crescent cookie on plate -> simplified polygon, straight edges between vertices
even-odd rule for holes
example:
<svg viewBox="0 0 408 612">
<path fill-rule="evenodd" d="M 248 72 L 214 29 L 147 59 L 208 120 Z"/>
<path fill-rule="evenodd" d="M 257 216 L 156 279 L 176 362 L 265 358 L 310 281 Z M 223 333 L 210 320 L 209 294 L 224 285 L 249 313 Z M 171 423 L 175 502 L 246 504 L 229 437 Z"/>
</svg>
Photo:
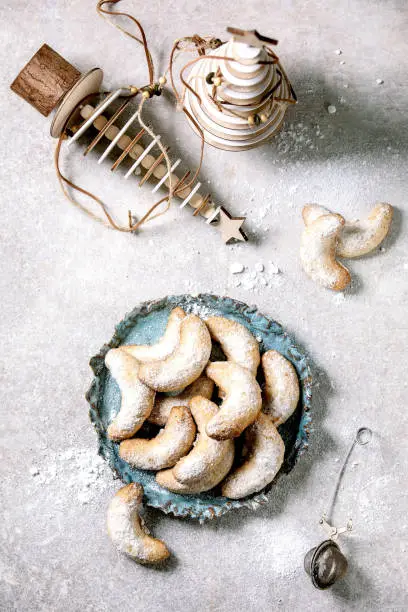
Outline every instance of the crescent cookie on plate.
<svg viewBox="0 0 408 612">
<path fill-rule="evenodd" d="M 299 401 L 299 384 L 297 374 L 295 368 L 285 357 L 275 350 L 269 350 L 262 355 L 262 365 L 265 379 L 263 412 L 270 415 L 275 426 L 278 426 L 286 421 L 295 411 Z"/>
<path fill-rule="evenodd" d="M 272 481 L 280 469 L 283 462 L 285 449 L 284 443 L 271 418 L 261 412 L 257 419 L 245 432 L 245 447 L 247 454 L 244 463 L 227 476 L 222 486 L 222 494 L 232 499 L 239 499 L 259 491 Z"/>
<path fill-rule="evenodd" d="M 176 406 L 171 409 L 169 417 L 165 426 L 154 439 L 135 438 L 128 440 L 124 440 L 120 445 L 119 454 L 122 459 L 136 468 L 150 470 L 159 470 L 170 467 L 176 464 L 179 459 L 188 453 L 194 441 L 196 433 L 196 427 L 188 407 L 182 406 Z"/>
<path fill-rule="evenodd" d="M 176 395 L 169 396 L 160 394 L 156 394 L 155 402 L 152 411 L 149 416 L 148 421 L 160 426 L 165 425 L 171 410 L 175 406 L 188 406 L 191 399 L 195 396 L 199 395 L 208 399 L 210 399 L 212 395 L 214 387 L 214 382 L 205 376 L 201 376 L 183 391 Z"/>
<path fill-rule="evenodd" d="M 217 405 L 203 397 L 193 397 L 190 403 L 190 408 L 197 425 L 199 433 L 195 445 L 189 454 L 179 460 L 172 471 L 177 481 L 188 486 L 199 486 L 201 491 L 206 491 L 215 486 L 224 478 L 231 468 L 233 462 L 235 449 L 233 440 L 218 441 L 211 438 L 206 434 L 206 425 L 218 412 Z"/>
<path fill-rule="evenodd" d="M 212 362 L 207 366 L 206 373 L 222 391 L 223 400 L 219 410 L 207 424 L 206 431 L 209 436 L 218 440 L 223 440 L 239 436 L 247 426 L 254 422 L 260 411 L 262 406 L 261 390 L 255 377 L 248 369 L 229 361 L 223 362 Z"/>
<path fill-rule="evenodd" d="M 164 334 L 156 344 L 150 345 L 122 345 L 120 348 L 128 353 L 137 360 L 141 362 L 161 360 L 170 355 L 175 349 L 179 343 L 180 337 L 180 327 L 181 321 L 188 315 L 179 307 L 175 307 L 170 313 Z"/>
<path fill-rule="evenodd" d="M 132 357 L 120 348 L 109 350 L 105 357 L 105 363 L 111 374 L 118 384 L 121 394 L 121 405 L 120 410 L 114 419 L 110 424 L 107 430 L 108 437 L 116 441 L 132 437 L 141 427 L 151 412 L 154 403 L 155 393 L 152 389 L 139 380 L 138 374 L 139 368 L 139 363 Z"/>
<path fill-rule="evenodd" d="M 238 364 L 250 370 L 256 376 L 257 371 L 260 361 L 259 345 L 255 337 L 249 332 L 247 328 L 234 320 L 223 317 L 214 316 L 206 319 L 205 321 L 211 335 L 212 339 L 219 343 L 228 360 Z"/>
<path fill-rule="evenodd" d="M 139 377 L 142 382 L 156 391 L 169 392 L 182 390 L 199 378 L 208 362 L 212 348 L 210 335 L 204 322 L 197 315 L 189 315 L 180 322 L 180 341 L 174 351 L 166 359 L 141 363 L 139 371 Z"/>
</svg>

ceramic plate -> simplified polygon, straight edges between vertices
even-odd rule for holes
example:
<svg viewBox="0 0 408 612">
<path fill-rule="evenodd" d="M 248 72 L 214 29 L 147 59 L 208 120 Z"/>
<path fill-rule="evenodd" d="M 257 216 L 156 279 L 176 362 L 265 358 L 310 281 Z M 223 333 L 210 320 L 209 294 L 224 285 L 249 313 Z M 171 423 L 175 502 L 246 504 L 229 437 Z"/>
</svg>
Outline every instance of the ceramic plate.
<svg viewBox="0 0 408 612">
<path fill-rule="evenodd" d="M 90 416 L 99 437 L 99 452 L 122 481 L 126 483 L 137 481 L 143 485 L 147 505 L 181 516 L 196 518 L 201 521 L 219 516 L 233 509 L 244 507 L 256 508 L 260 504 L 267 503 L 267 494 L 281 476 L 290 472 L 308 444 L 311 419 L 310 413 L 312 380 L 308 360 L 280 324 L 259 313 L 256 308 L 226 297 L 203 294 L 195 296 L 187 295 L 171 296 L 155 301 L 146 302 L 137 307 L 118 324 L 113 337 L 89 363 L 95 375 L 86 397 L 90 405 Z M 112 441 L 106 436 L 107 427 L 120 408 L 120 390 L 104 364 L 104 358 L 108 350 L 124 344 L 154 344 L 164 332 L 170 311 L 178 305 L 188 313 L 193 313 L 205 318 L 212 315 L 224 316 L 245 325 L 259 341 L 261 353 L 274 348 L 285 356 L 295 366 L 301 385 L 301 397 L 296 411 L 288 421 L 278 428 L 284 441 L 286 450 L 284 463 L 276 479 L 261 492 L 239 500 L 231 500 L 220 495 L 216 489 L 206 493 L 194 495 L 180 495 L 162 488 L 156 483 L 154 472 L 133 469 L 118 456 L 119 444 Z"/>
</svg>

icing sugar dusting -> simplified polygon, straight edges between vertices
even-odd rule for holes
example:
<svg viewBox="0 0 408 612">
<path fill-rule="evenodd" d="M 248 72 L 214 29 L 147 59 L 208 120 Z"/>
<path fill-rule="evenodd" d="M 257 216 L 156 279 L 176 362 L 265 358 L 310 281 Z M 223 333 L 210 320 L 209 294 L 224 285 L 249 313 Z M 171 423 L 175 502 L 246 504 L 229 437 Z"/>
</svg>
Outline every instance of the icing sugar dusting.
<svg viewBox="0 0 408 612">
<path fill-rule="evenodd" d="M 96 453 L 94 448 L 77 448 L 73 447 L 44 458 L 43 465 L 33 466 L 28 470 L 35 483 L 40 486 L 49 486 L 58 481 L 63 483 L 64 488 L 71 492 L 69 497 L 84 505 L 92 503 L 98 495 L 112 484 L 112 474 L 106 462 Z"/>
</svg>

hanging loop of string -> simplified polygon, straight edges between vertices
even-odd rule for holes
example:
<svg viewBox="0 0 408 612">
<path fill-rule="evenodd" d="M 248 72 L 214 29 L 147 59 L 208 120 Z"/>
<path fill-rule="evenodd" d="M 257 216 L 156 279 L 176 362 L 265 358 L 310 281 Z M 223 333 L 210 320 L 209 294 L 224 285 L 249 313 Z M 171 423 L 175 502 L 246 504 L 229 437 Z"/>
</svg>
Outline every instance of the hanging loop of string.
<svg viewBox="0 0 408 612">
<path fill-rule="evenodd" d="M 149 83 L 152 87 L 154 83 L 154 64 L 148 45 L 146 36 L 143 28 L 140 22 L 136 18 L 129 14 L 124 12 L 109 10 L 110 11 L 105 10 L 104 4 L 113 5 L 119 4 L 120 0 L 98 0 L 96 9 L 99 15 L 107 21 L 112 26 L 118 29 L 123 33 L 142 45 L 144 49 L 149 75 Z M 139 38 L 120 25 L 111 21 L 108 17 L 112 15 L 121 16 L 128 18 L 134 23 L 139 31 L 141 38 Z"/>
</svg>

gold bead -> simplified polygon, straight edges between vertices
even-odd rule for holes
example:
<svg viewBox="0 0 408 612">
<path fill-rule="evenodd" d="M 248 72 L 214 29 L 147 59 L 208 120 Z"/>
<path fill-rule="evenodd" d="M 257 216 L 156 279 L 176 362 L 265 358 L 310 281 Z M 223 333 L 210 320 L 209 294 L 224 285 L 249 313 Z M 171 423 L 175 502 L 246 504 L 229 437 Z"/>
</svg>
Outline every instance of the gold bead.
<svg viewBox="0 0 408 612">
<path fill-rule="evenodd" d="M 264 113 L 260 115 L 260 119 L 262 123 L 266 123 L 268 119 L 268 115 Z"/>
<path fill-rule="evenodd" d="M 221 85 L 222 81 L 221 77 L 215 77 L 213 80 L 213 85 L 217 87 Z"/>
<path fill-rule="evenodd" d="M 252 115 L 248 116 L 248 117 L 247 121 L 250 126 L 253 126 L 255 123 L 255 119 L 253 115 Z"/>
<path fill-rule="evenodd" d="M 129 87 L 131 94 L 135 94 L 138 93 L 139 89 L 135 86 L 131 86 Z"/>
<path fill-rule="evenodd" d="M 167 78 L 165 76 L 161 76 L 163 77 L 160 77 L 158 82 L 159 82 L 160 85 L 165 85 L 167 82 Z"/>
<path fill-rule="evenodd" d="M 149 99 L 151 96 L 149 91 L 145 90 L 146 91 L 143 91 L 142 97 L 145 99 Z"/>
</svg>

